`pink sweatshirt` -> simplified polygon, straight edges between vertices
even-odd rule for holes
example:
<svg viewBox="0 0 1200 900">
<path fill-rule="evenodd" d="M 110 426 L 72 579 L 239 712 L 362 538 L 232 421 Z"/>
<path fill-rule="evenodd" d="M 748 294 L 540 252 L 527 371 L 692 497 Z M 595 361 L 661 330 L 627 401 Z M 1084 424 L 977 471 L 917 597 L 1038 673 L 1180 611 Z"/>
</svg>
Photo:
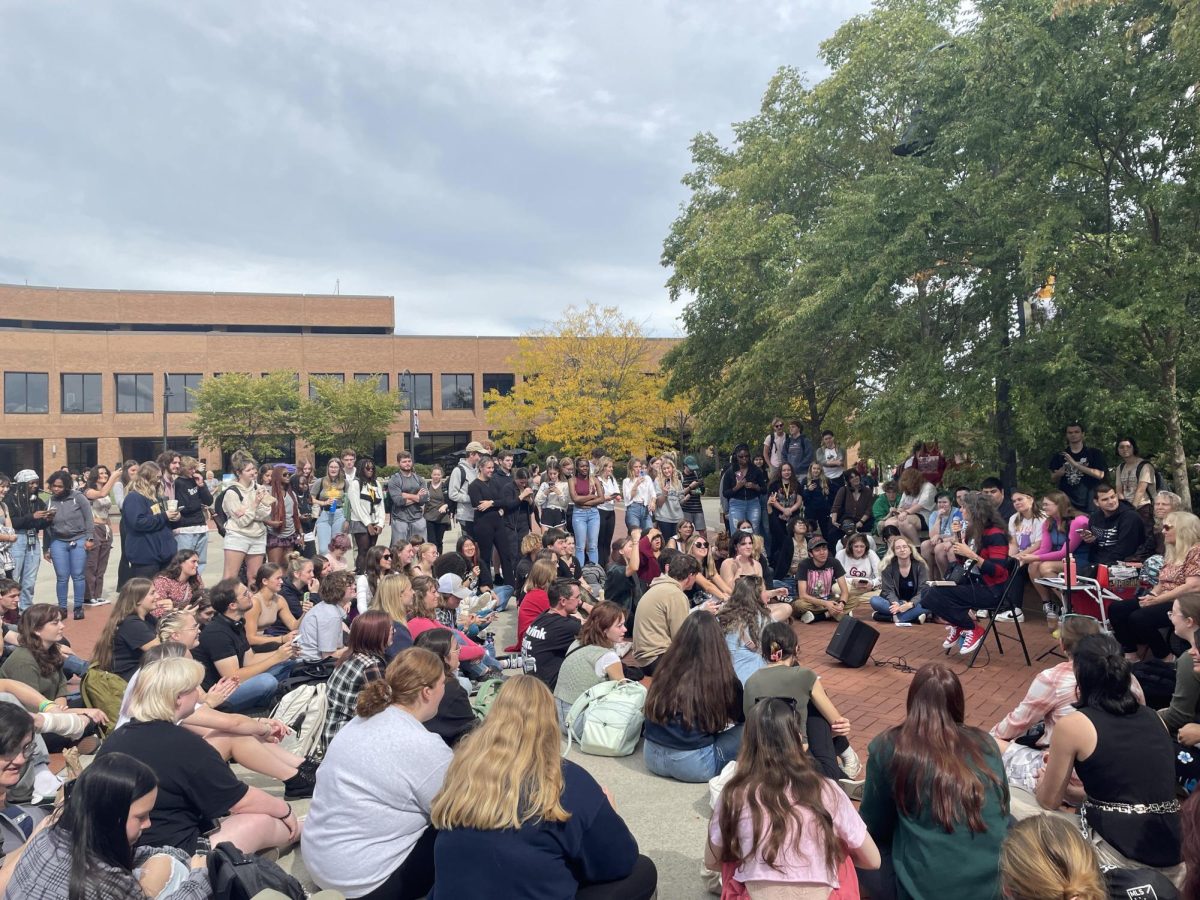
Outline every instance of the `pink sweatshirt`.
<svg viewBox="0 0 1200 900">
<path fill-rule="evenodd" d="M 1053 520 L 1048 518 L 1043 521 L 1040 548 L 1035 558 L 1041 561 L 1059 561 L 1063 560 L 1068 549 L 1073 553 L 1082 541 L 1080 531 L 1089 527 L 1089 521 L 1087 515 L 1081 514 L 1070 521 L 1068 535 L 1068 543 L 1056 550 L 1052 549 L 1050 534 Z"/>
</svg>

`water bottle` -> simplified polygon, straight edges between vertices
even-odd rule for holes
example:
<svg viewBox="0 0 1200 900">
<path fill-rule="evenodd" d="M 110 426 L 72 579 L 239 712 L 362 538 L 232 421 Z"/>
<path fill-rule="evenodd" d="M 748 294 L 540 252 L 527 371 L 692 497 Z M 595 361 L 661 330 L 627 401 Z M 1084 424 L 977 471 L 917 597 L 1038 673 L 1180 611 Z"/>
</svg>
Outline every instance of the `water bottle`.
<svg viewBox="0 0 1200 900">
<path fill-rule="evenodd" d="M 495 639 L 493 634 L 490 631 L 485 634 L 485 650 L 488 656 L 495 658 Z"/>
</svg>

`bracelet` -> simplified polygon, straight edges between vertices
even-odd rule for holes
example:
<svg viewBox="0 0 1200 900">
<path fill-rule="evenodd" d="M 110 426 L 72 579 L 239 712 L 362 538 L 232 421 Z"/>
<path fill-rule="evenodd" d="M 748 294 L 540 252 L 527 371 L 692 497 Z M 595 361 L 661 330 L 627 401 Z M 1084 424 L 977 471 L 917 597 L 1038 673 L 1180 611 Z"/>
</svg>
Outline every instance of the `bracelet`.
<svg viewBox="0 0 1200 900">
<path fill-rule="evenodd" d="M 41 713 L 54 706 L 54 703 L 48 700 L 44 700 L 39 703 L 38 708 L 38 712 Z"/>
<path fill-rule="evenodd" d="M 287 812 L 282 816 L 274 817 L 280 820 L 285 820 L 293 815 L 293 811 L 289 803 L 285 801 L 285 805 L 287 808 Z"/>
</svg>

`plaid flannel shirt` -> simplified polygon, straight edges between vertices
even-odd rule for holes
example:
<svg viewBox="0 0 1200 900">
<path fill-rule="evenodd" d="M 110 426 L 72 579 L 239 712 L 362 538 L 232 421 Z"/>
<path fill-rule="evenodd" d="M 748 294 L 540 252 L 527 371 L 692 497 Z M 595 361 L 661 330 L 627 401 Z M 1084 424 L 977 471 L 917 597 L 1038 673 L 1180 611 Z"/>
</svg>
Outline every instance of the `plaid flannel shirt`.
<svg viewBox="0 0 1200 900">
<path fill-rule="evenodd" d="M 1045 734 L 1039 741 L 1039 746 L 1048 747 L 1054 725 L 1063 717 L 1077 711 L 1074 705 L 1078 699 L 1075 679 L 1071 661 L 1066 661 L 1039 673 L 1031 684 L 1025 696 L 1015 709 L 991 730 L 991 735 L 1002 740 L 1011 741 L 1020 737 L 1039 722 L 1045 722 Z M 1145 704 L 1144 694 L 1136 678 L 1131 678 L 1131 689 L 1140 703 Z"/>
<path fill-rule="evenodd" d="M 320 759 L 338 731 L 355 716 L 358 694 L 368 682 L 382 677 L 386 663 L 382 657 L 363 653 L 357 653 L 337 667 L 327 682 L 326 714 L 319 743 L 314 755 Z"/>
</svg>

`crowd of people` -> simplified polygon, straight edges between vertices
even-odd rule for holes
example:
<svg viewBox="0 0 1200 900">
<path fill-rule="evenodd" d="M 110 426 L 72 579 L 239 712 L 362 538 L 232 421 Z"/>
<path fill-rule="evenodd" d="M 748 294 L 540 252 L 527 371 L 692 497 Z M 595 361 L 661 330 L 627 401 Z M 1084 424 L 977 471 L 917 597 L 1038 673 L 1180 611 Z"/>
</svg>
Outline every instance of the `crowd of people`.
<svg viewBox="0 0 1200 900">
<path fill-rule="evenodd" d="M 86 897 L 208 897 L 207 856 L 222 841 L 250 854 L 298 846 L 317 885 L 352 898 L 451 897 L 488 889 L 497 896 L 651 898 L 658 878 L 604 787 L 561 753 L 561 740 L 587 734 L 588 698 L 601 686 L 630 686 L 640 705 L 642 758 L 652 776 L 711 786 L 713 803 L 705 860 L 730 898 L 849 897 L 960 897 L 1099 897 L 1119 883 L 1152 885 L 1158 896 L 1199 897 L 1200 808 L 1185 799 L 1200 779 L 1200 647 L 1200 525 L 1124 438 L 1112 472 L 1074 424 L 1048 466 L 1051 490 L 1008 489 L 996 478 L 942 488 L 952 471 L 934 444 L 922 443 L 884 484 L 825 433 L 816 442 L 777 418 L 760 451 L 738 444 L 717 477 L 720 522 L 705 520 L 705 465 L 692 456 L 614 461 L 601 451 L 521 468 L 514 453 L 473 441 L 453 467 L 419 475 L 406 451 L 385 480 L 372 460 L 347 449 L 317 473 L 311 461 L 263 466 L 238 453 L 227 481 L 176 452 L 75 478 L 64 472 L 0 476 L 0 604 L 5 622 L 0 680 L 0 823 L 8 897 Z M 967 726 L 964 688 L 947 664 L 925 664 L 911 680 L 905 720 L 874 738 L 865 766 L 853 746 L 854 726 L 798 651 L 805 628 L 857 614 L 908 627 L 940 622 L 946 651 L 973 653 L 1003 597 L 1018 620 L 1027 582 L 1053 621 L 1065 661 L 1037 675 L 1025 699 L 989 732 Z M 1141 588 L 1109 608 L 1110 637 L 1097 619 L 1069 611 L 1052 579 L 1069 566 L 1078 572 L 1133 568 Z M 118 512 L 117 593 L 89 661 L 73 653 L 63 623 L 101 604 Z M 1153 661 L 1174 666 L 1175 694 L 1155 713 L 1135 673 Z M 274 714 L 318 684 L 322 705 L 300 732 Z M 74 787 L 64 807 L 52 807 L 64 776 L 50 773 L 49 753 L 63 752 Z M 38 565 L 53 564 L 57 602 L 33 602 Z M 282 797 L 250 786 L 228 766 L 231 761 L 281 784 Z M 223 535 L 220 579 L 205 578 L 212 531 Z M 507 611 L 517 640 L 498 650 L 493 637 Z M 312 799 L 303 823 L 289 803 Z M 96 757 L 80 775 L 80 753 Z"/>
</svg>

